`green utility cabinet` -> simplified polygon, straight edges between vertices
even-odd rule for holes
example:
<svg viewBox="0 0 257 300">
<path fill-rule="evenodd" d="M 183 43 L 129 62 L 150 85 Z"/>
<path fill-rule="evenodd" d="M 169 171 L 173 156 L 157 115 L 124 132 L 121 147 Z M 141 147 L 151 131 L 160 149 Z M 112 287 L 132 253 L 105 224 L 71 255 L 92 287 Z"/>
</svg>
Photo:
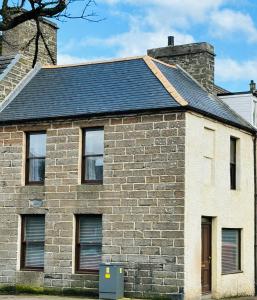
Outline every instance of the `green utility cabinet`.
<svg viewBox="0 0 257 300">
<path fill-rule="evenodd" d="M 99 299 L 112 299 L 114 300 L 119 299 L 124 297 L 124 269 L 122 264 L 114 263 L 101 263 L 100 266 L 99 287 Z"/>
</svg>

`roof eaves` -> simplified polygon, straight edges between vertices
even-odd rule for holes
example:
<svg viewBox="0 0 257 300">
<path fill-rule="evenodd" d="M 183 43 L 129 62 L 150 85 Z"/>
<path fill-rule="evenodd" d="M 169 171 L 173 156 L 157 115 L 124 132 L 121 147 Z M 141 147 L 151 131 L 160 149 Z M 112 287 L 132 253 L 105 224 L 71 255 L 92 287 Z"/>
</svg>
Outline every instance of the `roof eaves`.
<svg viewBox="0 0 257 300">
<path fill-rule="evenodd" d="M 188 104 L 188 103 L 178 92 L 174 87 L 168 80 L 156 65 L 150 56 L 144 56 L 143 59 L 144 60 L 146 64 L 152 72 L 162 84 L 167 91 L 175 100 L 179 105 L 183 106 L 187 106 Z"/>
<path fill-rule="evenodd" d="M 180 106 L 178 107 L 156 108 L 148 109 L 150 108 L 144 109 L 128 110 L 111 112 L 91 113 L 87 113 L 71 115 L 62 116 L 58 116 L 42 117 L 30 119 L 5 120 L 0 120 L 0 126 L 27 123 L 41 122 L 50 121 L 64 120 L 71 119 L 75 119 L 94 118 L 104 117 L 108 118 L 113 117 L 118 118 L 116 117 L 121 117 L 129 115 L 145 114 L 154 113 L 175 112 L 186 112 L 187 108 L 188 107 L 184 107 Z"/>
</svg>

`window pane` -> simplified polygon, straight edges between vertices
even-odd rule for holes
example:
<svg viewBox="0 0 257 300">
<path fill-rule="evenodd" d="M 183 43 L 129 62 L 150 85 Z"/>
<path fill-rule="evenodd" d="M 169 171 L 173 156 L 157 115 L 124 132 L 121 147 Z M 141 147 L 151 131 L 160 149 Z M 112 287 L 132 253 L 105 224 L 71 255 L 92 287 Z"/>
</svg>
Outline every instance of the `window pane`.
<svg viewBox="0 0 257 300">
<path fill-rule="evenodd" d="M 45 177 L 45 159 L 30 159 L 29 162 L 29 182 L 43 182 Z"/>
<path fill-rule="evenodd" d="M 230 162 L 232 163 L 236 163 L 236 140 L 235 138 L 231 138 L 230 141 Z"/>
<path fill-rule="evenodd" d="M 45 220 L 44 216 L 28 216 L 27 218 L 26 216 L 25 233 L 25 241 L 44 241 L 45 239 Z"/>
<path fill-rule="evenodd" d="M 240 251 L 239 247 L 240 241 L 239 242 L 240 236 L 240 231 L 236 229 L 234 230 L 223 229 L 222 232 L 222 273 L 224 274 L 228 273 L 232 273 L 240 270 Z"/>
<path fill-rule="evenodd" d="M 230 164 L 230 177 L 231 183 L 230 181 L 231 185 L 231 189 L 236 189 L 236 165 L 234 164 Z"/>
<path fill-rule="evenodd" d="M 24 262 L 24 266 L 28 268 L 44 268 L 44 252 L 45 230 L 45 217 L 41 215 L 35 215 L 33 216 L 24 216 L 24 232 L 23 251 L 25 251 L 24 256 L 25 261 Z"/>
<path fill-rule="evenodd" d="M 29 151 L 29 157 L 45 157 L 46 153 L 46 134 L 44 133 L 38 133 L 34 134 L 30 134 Z"/>
<path fill-rule="evenodd" d="M 99 265 L 101 261 L 102 245 L 102 219 L 101 215 L 95 215 L 91 216 L 79 216 L 79 231 L 80 235 L 79 236 L 80 249 L 79 270 L 99 270 Z"/>
<path fill-rule="evenodd" d="M 101 262 L 101 246 L 97 246 L 81 245 L 80 252 L 80 269 L 83 270 L 97 270 L 99 269 L 99 265 Z"/>
<path fill-rule="evenodd" d="M 104 130 L 87 130 L 89 131 L 85 131 L 85 149 L 84 153 L 87 155 L 102 154 L 104 153 Z"/>
<path fill-rule="evenodd" d="M 44 243 L 38 243 L 29 242 L 26 246 L 25 265 L 26 267 L 37 268 L 43 268 L 44 266 Z"/>
<path fill-rule="evenodd" d="M 101 218 L 97 217 L 99 216 L 89 217 L 90 216 L 86 217 L 86 216 L 80 218 L 80 242 L 81 244 L 86 243 L 101 243 L 102 239 L 102 229 Z"/>
<path fill-rule="evenodd" d="M 102 180 L 103 178 L 103 156 L 99 156 L 95 157 L 86 157 L 85 164 L 86 164 L 85 169 L 85 179 L 88 180 Z"/>
</svg>

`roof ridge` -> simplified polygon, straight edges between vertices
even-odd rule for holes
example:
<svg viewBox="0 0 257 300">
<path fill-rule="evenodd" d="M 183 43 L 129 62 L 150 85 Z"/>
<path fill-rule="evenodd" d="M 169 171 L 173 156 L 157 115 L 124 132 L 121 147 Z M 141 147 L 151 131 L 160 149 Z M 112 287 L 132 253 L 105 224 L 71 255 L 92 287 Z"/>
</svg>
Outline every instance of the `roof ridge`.
<svg viewBox="0 0 257 300">
<path fill-rule="evenodd" d="M 170 82 L 156 65 L 153 61 L 152 57 L 146 55 L 146 56 L 143 57 L 143 59 L 148 67 L 162 84 L 167 91 L 175 100 L 179 105 L 184 106 L 188 105 L 188 102 L 184 99 Z M 173 68 L 175 67 L 169 66 Z"/>
<path fill-rule="evenodd" d="M 131 57 L 120 58 L 101 60 L 91 61 L 74 64 L 60 65 L 45 65 L 41 68 L 46 69 L 54 69 L 70 67 L 76 67 L 90 65 L 101 64 L 105 64 L 109 63 L 126 61 L 133 60 L 142 59 L 145 57 L 143 56 L 133 56 Z"/>
</svg>

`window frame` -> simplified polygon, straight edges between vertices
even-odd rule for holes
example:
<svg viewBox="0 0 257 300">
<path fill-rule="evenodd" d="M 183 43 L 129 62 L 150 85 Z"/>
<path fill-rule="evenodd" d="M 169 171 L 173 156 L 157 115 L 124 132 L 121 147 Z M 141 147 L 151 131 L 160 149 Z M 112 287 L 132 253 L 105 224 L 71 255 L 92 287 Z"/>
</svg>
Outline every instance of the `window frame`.
<svg viewBox="0 0 257 300">
<path fill-rule="evenodd" d="M 81 176 L 81 182 L 84 184 L 98 185 L 102 185 L 103 183 L 103 176 L 101 180 L 92 180 L 86 179 L 86 158 L 89 157 L 102 157 L 104 160 L 104 152 L 101 154 L 96 154 L 86 155 L 86 132 L 91 131 L 104 131 L 104 127 L 102 126 L 98 126 L 100 127 L 93 127 L 83 128 L 82 131 L 82 157 Z M 103 166 L 104 168 L 104 164 L 103 162 Z"/>
<path fill-rule="evenodd" d="M 230 190 L 237 190 L 237 150 L 238 138 L 231 136 L 230 139 L 230 172 Z M 232 140 L 235 144 L 235 149 L 234 154 L 235 160 L 236 161 L 232 162 L 231 151 L 231 144 Z M 233 167 L 234 175 L 234 179 L 232 176 L 232 169 Z"/>
<path fill-rule="evenodd" d="M 242 263 L 241 265 L 242 259 L 242 248 L 241 250 L 242 243 L 241 239 L 242 235 L 242 229 L 240 228 L 222 228 L 221 233 L 224 233 L 223 232 L 223 230 L 232 231 L 237 231 L 238 233 L 238 245 L 237 243 L 238 251 L 238 263 L 239 269 L 234 271 L 224 273 L 222 269 L 222 252 L 221 255 L 221 274 L 224 275 L 235 274 L 244 272 L 242 270 Z M 223 246 L 223 243 L 222 234 L 221 235 L 221 251 L 224 251 L 222 250 Z"/>
<path fill-rule="evenodd" d="M 27 214 L 25 215 L 21 215 L 21 243 L 20 248 L 21 246 L 20 254 L 21 252 L 20 259 L 20 270 L 31 271 L 36 271 L 43 272 L 44 270 L 44 266 L 43 268 L 39 267 L 26 267 L 25 262 L 26 251 L 27 247 L 27 243 L 25 240 L 25 238 L 26 218 L 31 217 L 36 217 L 34 216 L 43 217 L 44 217 L 45 220 L 45 215 L 43 214 Z M 43 242 L 32 242 L 35 243 L 44 243 L 44 248 L 45 246 L 45 238 Z"/>
<path fill-rule="evenodd" d="M 33 159 L 44 159 L 46 162 L 46 155 L 43 157 L 38 157 L 30 158 L 30 154 L 29 156 L 30 150 L 30 137 L 31 135 L 44 134 L 46 135 L 48 133 L 44 130 L 40 131 L 32 131 L 26 132 L 26 152 L 25 171 L 25 185 L 44 185 L 45 183 L 45 173 L 44 176 L 44 180 L 42 181 L 31 181 L 29 180 L 30 162 Z"/>
<path fill-rule="evenodd" d="M 100 214 L 77 214 L 79 215 L 75 215 L 76 224 L 75 241 L 75 272 L 78 274 L 98 274 L 99 272 L 99 270 L 87 269 L 81 269 L 80 266 L 80 250 L 81 246 L 80 241 L 80 219 L 83 217 L 90 217 L 88 218 L 97 217 L 101 217 L 101 222 L 102 220 L 102 215 Z M 100 243 L 89 244 L 92 246 L 101 246 L 101 250 L 102 248 L 102 241 L 100 245 Z"/>
</svg>

